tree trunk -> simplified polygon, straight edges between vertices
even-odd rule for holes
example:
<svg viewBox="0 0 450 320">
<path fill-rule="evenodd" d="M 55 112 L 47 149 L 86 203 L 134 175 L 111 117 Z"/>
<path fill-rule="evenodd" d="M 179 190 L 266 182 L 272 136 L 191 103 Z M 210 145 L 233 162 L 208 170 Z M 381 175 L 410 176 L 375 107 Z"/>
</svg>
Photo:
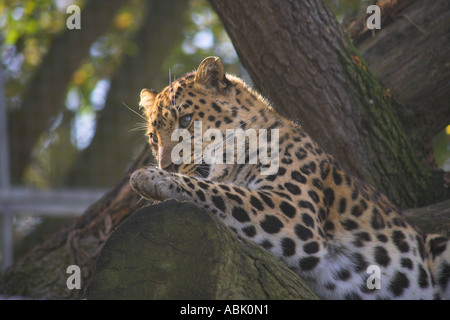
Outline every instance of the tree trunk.
<svg viewBox="0 0 450 320">
<path fill-rule="evenodd" d="M 22 175 L 31 158 L 33 148 L 41 134 L 49 127 L 51 119 L 54 119 L 63 108 L 67 87 L 71 80 L 73 74 L 83 60 L 88 54 L 91 44 L 110 27 L 112 19 L 117 11 L 127 1 L 123 0 L 110 0 L 106 6 L 98 1 L 88 1 L 81 14 L 82 21 L 80 30 L 67 30 L 53 40 L 50 48 L 32 79 L 28 84 L 22 100 L 20 108 L 11 110 L 8 115 L 8 128 L 10 141 L 11 167 L 11 175 L 14 183 L 20 183 Z"/>
<path fill-rule="evenodd" d="M 410 0 L 406 1 L 383 1 L 381 9 L 381 29 L 374 32 L 365 28 L 366 16 L 360 19 L 349 26 L 346 31 L 352 39 L 354 44 L 367 62 L 371 70 L 383 86 L 390 89 L 390 93 L 405 107 L 396 112 L 414 148 L 418 150 L 441 130 L 450 123 L 450 63 L 448 59 L 450 52 L 449 38 L 450 30 L 450 2 L 445 0 Z"/>
<path fill-rule="evenodd" d="M 322 146 L 329 153 L 335 155 L 345 170 L 373 184 L 400 207 L 421 206 L 439 201 L 448 196 L 448 190 L 444 190 L 441 183 L 437 192 L 430 173 L 418 160 L 394 111 L 399 107 L 380 85 L 356 50 L 346 37 L 341 27 L 323 1 L 258 1 L 254 0 L 236 1 L 209 0 L 221 19 L 239 55 L 241 61 L 248 71 L 258 89 L 273 102 L 274 106 L 281 114 L 298 121 Z"/>
<path fill-rule="evenodd" d="M 247 240 L 240 238 L 219 220 L 196 205 L 170 200 L 157 205 L 147 207 L 135 213 L 120 225 L 110 236 L 97 260 L 96 269 L 93 275 L 87 295 L 88 299 L 173 299 L 206 300 L 217 299 L 221 300 L 301 299 L 318 299 L 297 275 L 261 247 Z"/>
</svg>

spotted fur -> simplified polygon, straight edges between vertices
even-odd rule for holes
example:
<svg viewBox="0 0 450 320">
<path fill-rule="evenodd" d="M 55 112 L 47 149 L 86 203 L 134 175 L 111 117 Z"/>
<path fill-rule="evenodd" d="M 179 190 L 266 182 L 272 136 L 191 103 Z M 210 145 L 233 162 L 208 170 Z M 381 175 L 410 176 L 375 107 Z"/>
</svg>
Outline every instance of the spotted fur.
<svg viewBox="0 0 450 320">
<path fill-rule="evenodd" d="M 266 100 L 236 77 L 225 73 L 218 58 L 211 57 L 204 60 L 196 71 L 183 76 L 159 93 L 144 89 L 141 93 L 141 104 L 148 120 L 148 133 L 153 151 L 158 161 L 158 167 L 150 167 L 138 170 L 131 176 L 131 186 L 143 197 L 156 200 L 175 199 L 196 203 L 218 217 L 236 233 L 257 243 L 281 260 L 304 279 L 312 290 L 320 297 L 328 299 L 426 299 L 450 297 L 450 249 L 448 238 L 441 236 L 429 236 L 427 241 L 404 219 L 397 208 L 382 194 L 369 185 L 343 172 L 333 158 L 325 153 L 300 126 L 284 118 L 274 111 Z M 262 164 L 173 164 L 170 155 L 177 141 L 171 141 L 172 132 L 188 121 L 192 123 L 186 128 L 193 135 L 193 120 L 202 120 L 203 131 L 215 127 L 224 132 L 228 128 L 254 128 L 279 129 L 280 162 L 278 171 L 271 175 L 261 175 Z M 370 274 L 367 268 L 374 264 L 381 269 L 381 289 L 370 289 L 367 284 Z"/>
</svg>

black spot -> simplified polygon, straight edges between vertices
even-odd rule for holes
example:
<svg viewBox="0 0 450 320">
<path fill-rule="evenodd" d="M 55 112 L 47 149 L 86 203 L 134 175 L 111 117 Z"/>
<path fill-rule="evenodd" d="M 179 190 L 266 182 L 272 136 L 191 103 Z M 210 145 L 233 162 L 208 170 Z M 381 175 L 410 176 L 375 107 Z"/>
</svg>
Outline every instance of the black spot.
<svg viewBox="0 0 450 320">
<path fill-rule="evenodd" d="M 319 250 L 319 244 L 317 242 L 314 241 L 306 243 L 303 247 L 304 252 L 308 254 L 313 254 L 318 252 Z"/>
<path fill-rule="evenodd" d="M 243 196 L 247 195 L 246 194 L 244 191 L 237 187 L 233 187 L 234 190 L 238 193 Z"/>
<path fill-rule="evenodd" d="M 428 288 L 429 284 L 428 277 L 428 275 L 422 266 L 420 264 L 419 269 L 419 274 L 418 283 L 421 288 Z"/>
<path fill-rule="evenodd" d="M 405 236 L 402 231 L 395 230 L 392 234 L 392 239 L 397 248 L 401 251 L 399 252 L 405 253 L 409 251 L 409 246 L 407 242 L 405 240 Z"/>
<path fill-rule="evenodd" d="M 310 175 L 309 174 L 314 172 L 316 168 L 314 163 L 312 161 L 312 163 L 303 165 L 300 169 L 301 172 L 306 175 Z M 312 166 L 310 165 L 312 164 Z"/>
<path fill-rule="evenodd" d="M 398 218 L 393 218 L 392 221 L 395 226 L 405 228 L 407 227 L 405 223 L 402 219 Z"/>
<path fill-rule="evenodd" d="M 366 271 L 368 266 L 368 264 L 367 262 L 362 255 L 363 254 L 357 253 L 353 253 L 351 257 L 351 259 L 354 265 L 353 266 L 354 271 L 359 272 Z"/>
<path fill-rule="evenodd" d="M 318 203 L 320 201 L 319 197 L 315 191 L 311 190 L 307 192 L 309 193 L 308 194 L 312 200 L 316 203 Z"/>
<path fill-rule="evenodd" d="M 292 179 L 293 179 L 303 184 L 306 183 L 307 180 L 305 176 L 303 176 L 300 172 L 296 171 L 292 171 L 291 174 Z"/>
<path fill-rule="evenodd" d="M 297 186 L 288 182 L 287 181 L 284 185 L 290 193 L 294 194 L 295 195 L 299 195 L 301 192 L 300 188 Z"/>
<path fill-rule="evenodd" d="M 319 209 L 318 216 L 320 221 L 325 221 L 327 219 L 329 212 L 329 210 L 325 210 L 323 207 L 319 207 Z"/>
<path fill-rule="evenodd" d="M 211 106 L 213 107 L 216 112 L 220 113 L 222 111 L 221 107 L 220 107 L 214 102 L 212 102 Z"/>
<path fill-rule="evenodd" d="M 200 111 L 198 114 L 200 118 L 203 118 L 205 114 L 203 113 L 205 112 Z"/>
<path fill-rule="evenodd" d="M 350 231 L 355 229 L 358 228 L 358 224 L 353 220 L 349 219 L 344 220 L 346 221 L 341 222 L 341 223 L 345 230 Z"/>
<path fill-rule="evenodd" d="M 327 283 L 323 286 L 328 290 L 332 291 L 336 288 L 336 284 L 335 284 L 331 282 L 329 283 Z"/>
<path fill-rule="evenodd" d="M 264 220 L 260 223 L 261 228 L 266 232 L 270 234 L 276 233 L 280 231 L 283 226 L 282 222 L 276 217 L 272 215 L 266 215 Z"/>
<path fill-rule="evenodd" d="M 432 253 L 432 257 L 434 260 L 436 256 L 440 256 L 445 250 L 447 245 L 448 238 L 443 236 L 440 236 L 433 239 L 429 240 L 429 244 L 431 255 Z"/>
<path fill-rule="evenodd" d="M 317 189 L 322 190 L 323 190 L 323 184 L 321 180 L 317 178 L 314 178 L 312 181 L 313 187 L 314 185 Z"/>
<path fill-rule="evenodd" d="M 259 210 L 263 210 L 263 206 L 260 200 L 259 200 L 255 197 L 252 195 L 250 198 L 250 202 L 252 205 L 254 207 Z"/>
<path fill-rule="evenodd" d="M 222 184 L 219 184 L 219 187 L 224 190 L 226 191 L 230 191 L 230 187 L 226 185 Z"/>
<path fill-rule="evenodd" d="M 369 242 L 367 241 L 371 241 L 371 237 L 369 233 L 365 232 L 360 232 L 354 235 L 359 239 L 359 240 Z"/>
<path fill-rule="evenodd" d="M 401 261 L 401 265 L 403 268 L 407 268 L 411 270 L 413 269 L 413 264 L 411 260 L 412 259 L 406 258 L 402 258 Z"/>
<path fill-rule="evenodd" d="M 324 199 L 323 201 L 325 206 L 330 207 L 333 205 L 335 198 L 334 191 L 330 188 L 326 188 L 324 191 Z"/>
<path fill-rule="evenodd" d="M 320 168 L 321 176 L 322 180 L 325 180 L 328 176 L 330 172 L 329 162 L 325 161 L 325 160 L 320 163 Z"/>
<path fill-rule="evenodd" d="M 270 208 L 274 208 L 274 204 L 270 197 L 269 197 L 263 193 L 262 192 L 258 192 L 258 193 L 261 198 Z"/>
<path fill-rule="evenodd" d="M 170 109 L 171 113 L 174 119 L 175 118 L 176 119 L 177 118 L 177 114 L 175 109 Z"/>
<path fill-rule="evenodd" d="M 295 247 L 296 247 L 295 243 L 292 239 L 288 238 L 283 238 L 281 242 L 282 249 L 284 257 L 285 256 L 292 256 L 294 253 L 295 255 Z"/>
<path fill-rule="evenodd" d="M 330 231 L 334 230 L 335 226 L 333 222 L 331 221 L 326 221 L 326 224 L 325 222 L 324 227 L 325 231 Z"/>
<path fill-rule="evenodd" d="M 294 228 L 294 230 L 299 239 L 305 241 L 313 237 L 313 234 L 311 230 L 299 224 L 297 224 Z"/>
<path fill-rule="evenodd" d="M 278 191 L 273 191 L 273 192 L 281 197 L 282 197 L 291 201 L 292 201 L 291 197 L 288 195 L 282 192 Z"/>
<path fill-rule="evenodd" d="M 306 226 L 314 228 L 314 221 L 312 217 L 308 214 L 307 213 L 303 213 L 302 216 L 302 220 L 303 222 Z"/>
<path fill-rule="evenodd" d="M 203 99 L 199 99 L 199 102 L 203 104 L 206 104 L 206 101 Z"/>
<path fill-rule="evenodd" d="M 300 147 L 295 153 L 296 157 L 300 160 L 303 160 L 307 155 L 307 151 L 304 149 Z"/>
<path fill-rule="evenodd" d="M 373 213 L 371 221 L 371 225 L 373 229 L 378 230 L 383 229 L 385 226 L 384 220 L 379 211 L 377 208 L 373 208 Z"/>
<path fill-rule="evenodd" d="M 440 276 L 437 280 L 439 285 L 443 291 L 446 289 L 450 279 L 450 264 L 443 262 L 441 266 L 441 271 Z"/>
<path fill-rule="evenodd" d="M 311 257 L 302 258 L 299 262 L 299 266 L 303 271 L 307 271 L 311 270 L 316 267 L 320 260 L 319 258 L 314 256 L 309 256 Z"/>
<path fill-rule="evenodd" d="M 335 279 L 338 280 L 346 281 L 347 280 L 351 277 L 351 273 L 347 270 L 346 269 L 342 269 L 338 271 L 337 271 L 335 275 L 334 276 Z"/>
<path fill-rule="evenodd" d="M 374 252 L 374 256 L 376 263 L 382 266 L 386 267 L 390 263 L 390 259 L 389 255 L 387 251 L 384 247 L 378 246 L 376 246 Z"/>
<path fill-rule="evenodd" d="M 206 199 L 205 200 L 205 196 L 203 192 L 204 191 L 198 190 L 197 189 L 196 193 L 199 198 L 201 201 L 205 201 Z"/>
<path fill-rule="evenodd" d="M 216 208 L 217 208 L 223 212 L 225 211 L 225 204 L 222 198 L 223 197 L 217 196 L 212 196 L 212 201 L 214 204 Z"/>
<path fill-rule="evenodd" d="M 230 117 L 225 116 L 224 119 L 223 119 L 226 124 L 229 124 L 233 122 L 234 121 L 229 118 Z"/>
<path fill-rule="evenodd" d="M 243 204 L 243 202 L 241 198 L 237 195 L 227 192 L 225 194 L 227 197 L 228 198 L 235 201 L 239 204 Z"/>
<path fill-rule="evenodd" d="M 294 217 L 296 213 L 296 209 L 290 204 L 284 201 L 280 204 L 280 208 L 281 210 L 287 217 L 292 218 Z"/>
<path fill-rule="evenodd" d="M 387 236 L 386 236 L 383 234 L 377 234 L 377 239 L 381 242 L 386 243 L 388 240 Z"/>
<path fill-rule="evenodd" d="M 314 213 L 316 213 L 316 211 L 314 207 L 311 202 L 307 201 L 300 200 L 298 203 L 298 206 L 301 208 L 306 208 L 313 212 Z"/>
<path fill-rule="evenodd" d="M 252 237 L 256 234 L 256 230 L 254 226 L 250 225 L 252 226 L 248 226 L 242 229 L 242 230 L 246 235 L 247 236 L 251 238 Z"/>
<path fill-rule="evenodd" d="M 198 182 L 198 186 L 203 189 L 206 190 L 208 190 L 209 189 L 209 185 L 205 183 L 201 182 Z"/>
<path fill-rule="evenodd" d="M 243 209 L 239 207 L 234 207 L 232 211 L 232 215 L 237 221 L 242 222 L 249 222 L 250 220 L 250 219 L 247 212 Z"/>
<path fill-rule="evenodd" d="M 342 182 L 342 176 L 338 173 L 336 168 L 333 168 L 333 176 L 334 182 L 336 185 L 340 185 Z"/>
<path fill-rule="evenodd" d="M 360 200 L 360 203 L 352 207 L 351 214 L 356 217 L 360 217 L 364 212 L 367 208 L 368 207 L 366 202 L 364 200 Z"/>
<path fill-rule="evenodd" d="M 290 158 L 288 157 L 283 157 L 281 160 L 282 163 L 285 164 L 290 164 L 294 161 Z"/>
<path fill-rule="evenodd" d="M 417 235 L 416 238 L 418 248 L 421 259 L 424 260 L 425 256 L 425 250 L 424 243 L 421 237 Z"/>
<path fill-rule="evenodd" d="M 397 271 L 392 280 L 389 286 L 390 291 L 397 297 L 402 295 L 402 294 L 404 290 L 405 289 L 409 287 L 409 281 L 407 277 L 404 273 Z"/>
<path fill-rule="evenodd" d="M 339 202 L 338 211 L 338 213 L 342 214 L 345 213 L 347 204 L 346 198 L 341 198 Z"/>
<path fill-rule="evenodd" d="M 264 249 L 268 250 L 272 248 L 273 246 L 273 245 L 269 240 L 265 240 L 260 244 Z"/>
<path fill-rule="evenodd" d="M 279 167 L 277 174 L 279 176 L 283 176 L 285 174 L 286 170 L 285 168 L 281 167 Z"/>
<path fill-rule="evenodd" d="M 355 188 L 352 193 L 352 200 L 356 200 L 359 194 L 358 189 Z"/>
</svg>

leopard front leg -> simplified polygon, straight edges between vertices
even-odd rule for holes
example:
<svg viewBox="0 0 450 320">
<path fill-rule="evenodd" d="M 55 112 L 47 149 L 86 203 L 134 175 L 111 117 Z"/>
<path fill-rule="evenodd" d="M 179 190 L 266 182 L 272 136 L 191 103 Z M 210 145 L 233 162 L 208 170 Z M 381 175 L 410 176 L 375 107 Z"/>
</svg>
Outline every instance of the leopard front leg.
<svg viewBox="0 0 450 320">
<path fill-rule="evenodd" d="M 131 177 L 131 186 L 144 197 L 157 200 L 174 199 L 188 201 L 197 204 L 218 217 L 236 233 L 261 245 L 275 256 L 281 259 L 296 272 L 312 272 L 317 269 L 324 254 L 325 245 L 322 236 L 321 224 L 316 216 L 300 212 L 295 203 L 288 195 L 282 196 L 269 190 L 253 190 L 243 186 L 207 180 L 175 173 L 168 173 L 155 167 L 137 170 Z"/>
<path fill-rule="evenodd" d="M 189 199 L 188 194 L 180 189 L 181 187 L 177 180 L 181 179 L 179 175 L 169 173 L 156 167 L 149 167 L 137 170 L 133 173 L 130 179 L 130 183 L 133 189 L 143 197 L 149 199 L 160 201 L 168 199 L 186 200 Z"/>
</svg>

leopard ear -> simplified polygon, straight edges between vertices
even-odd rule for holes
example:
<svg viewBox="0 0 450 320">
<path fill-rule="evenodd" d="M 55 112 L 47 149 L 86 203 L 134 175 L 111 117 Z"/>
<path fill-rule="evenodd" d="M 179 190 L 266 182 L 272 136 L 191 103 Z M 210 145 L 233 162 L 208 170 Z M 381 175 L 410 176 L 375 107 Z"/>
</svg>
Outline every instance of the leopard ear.
<svg viewBox="0 0 450 320">
<path fill-rule="evenodd" d="M 142 89 L 140 93 L 140 99 L 139 106 L 142 107 L 147 107 L 153 104 L 154 101 L 156 97 L 157 93 L 156 91 L 147 89 Z"/>
<path fill-rule="evenodd" d="M 196 83 L 200 83 L 207 87 L 212 87 L 218 89 L 216 90 L 221 90 L 227 86 L 228 81 L 225 76 L 224 69 L 218 57 L 208 57 L 203 60 L 200 64 L 196 72 L 195 81 Z"/>
</svg>

